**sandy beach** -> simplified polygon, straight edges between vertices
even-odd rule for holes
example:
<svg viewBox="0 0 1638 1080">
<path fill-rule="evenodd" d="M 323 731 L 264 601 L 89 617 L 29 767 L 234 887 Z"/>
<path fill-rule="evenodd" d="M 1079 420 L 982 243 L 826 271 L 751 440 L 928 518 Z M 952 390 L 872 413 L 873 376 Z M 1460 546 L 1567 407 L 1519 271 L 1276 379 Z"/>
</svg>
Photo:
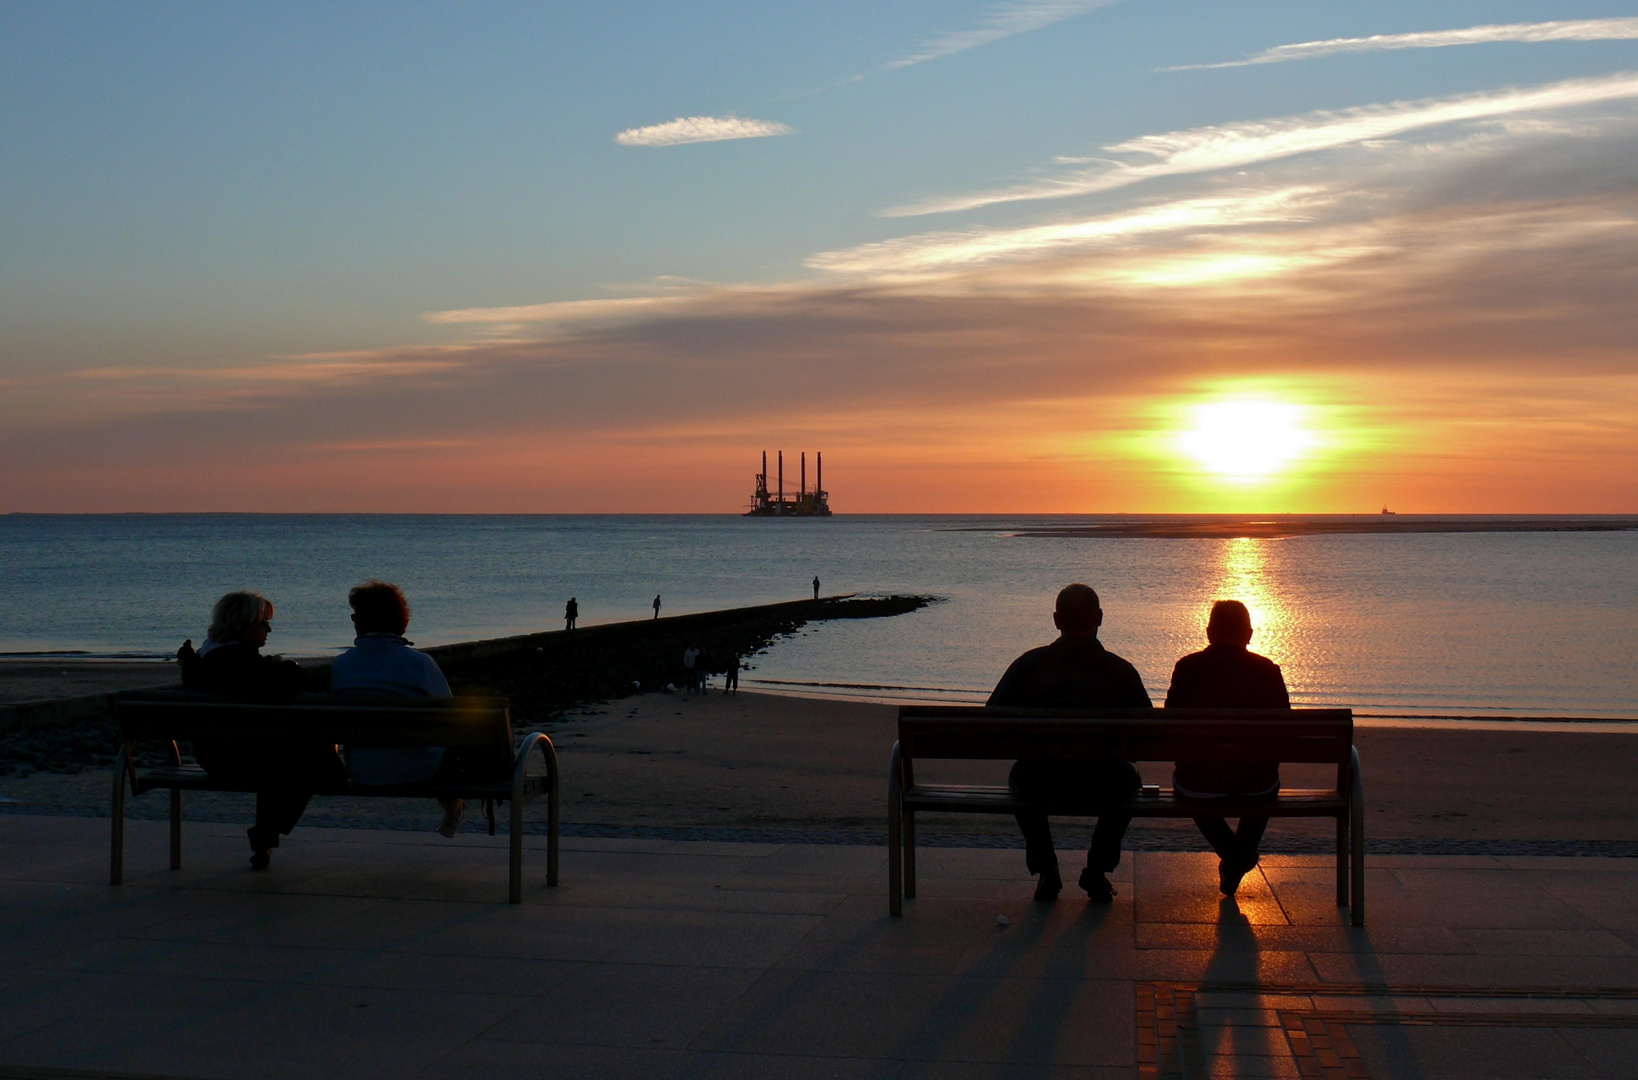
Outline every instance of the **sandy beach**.
<svg viewBox="0 0 1638 1080">
<path fill-rule="evenodd" d="M 885 779 L 897 714 L 890 706 L 751 693 L 727 696 L 715 691 L 707 695 L 647 694 L 584 710 L 546 727 L 558 748 L 564 777 L 563 814 L 566 823 L 630 831 L 648 828 L 750 829 L 879 834 L 885 829 Z M 1360 727 L 1356 737 L 1364 768 L 1369 837 L 1376 842 L 1405 841 L 1408 849 L 1436 851 L 1441 844 L 1638 843 L 1638 823 L 1629 812 L 1638 793 L 1638 734 Z M 43 772 L 0 779 L 0 804 L 8 811 L 105 815 L 110 777 L 106 768 L 90 767 L 71 775 Z M 414 829 L 436 824 L 435 808 L 412 801 L 320 799 L 310 809 L 307 824 L 371 824 Z M 1011 821 L 975 815 L 925 819 L 924 834 L 1012 835 Z M 1133 842 L 1187 849 L 1198 843 L 1189 824 L 1146 821 L 1133 825 Z M 248 797 L 190 795 L 189 816 L 218 821 L 249 820 Z M 1328 822 L 1275 821 L 1269 839 L 1321 851 L 1328 842 Z M 1006 767 L 999 763 L 942 763 L 940 775 L 1001 782 Z M 1287 766 L 1286 784 L 1325 783 L 1322 776 Z M 133 804 L 136 816 L 159 816 L 163 800 L 150 796 Z M 1165 765 L 1145 765 L 1147 780 L 1168 782 Z M 1084 822 L 1068 822 L 1063 831 L 1067 844 L 1084 833 Z"/>
</svg>

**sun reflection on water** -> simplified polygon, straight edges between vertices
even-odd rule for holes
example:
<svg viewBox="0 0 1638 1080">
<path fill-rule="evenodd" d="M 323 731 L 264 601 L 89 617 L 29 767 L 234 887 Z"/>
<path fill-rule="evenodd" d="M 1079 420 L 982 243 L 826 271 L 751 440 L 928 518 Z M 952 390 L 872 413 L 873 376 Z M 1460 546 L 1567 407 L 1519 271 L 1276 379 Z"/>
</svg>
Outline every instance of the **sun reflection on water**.
<svg viewBox="0 0 1638 1080">
<path fill-rule="evenodd" d="M 1247 606 L 1255 632 L 1250 648 L 1284 666 L 1292 627 L 1292 612 L 1280 592 L 1271 568 L 1269 545 L 1278 541 L 1249 538 L 1237 538 L 1223 542 L 1220 566 L 1212 600 L 1239 600 Z"/>
</svg>

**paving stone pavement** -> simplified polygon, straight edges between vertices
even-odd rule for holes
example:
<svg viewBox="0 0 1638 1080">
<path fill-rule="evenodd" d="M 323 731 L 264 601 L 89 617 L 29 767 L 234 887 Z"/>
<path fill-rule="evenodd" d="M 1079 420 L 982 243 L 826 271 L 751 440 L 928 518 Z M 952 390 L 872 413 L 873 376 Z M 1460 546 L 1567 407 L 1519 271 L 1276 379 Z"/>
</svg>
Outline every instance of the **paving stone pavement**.
<svg viewBox="0 0 1638 1080">
<path fill-rule="evenodd" d="M 885 851 L 871 846 L 580 837 L 565 840 L 560 887 L 545 888 L 543 840 L 528 839 L 526 902 L 505 905 L 505 838 L 355 829 L 301 829 L 276 852 L 272 871 L 251 873 L 239 828 L 189 823 L 184 870 L 168 871 L 163 823 L 130 822 L 125 886 L 107 886 L 107 821 L 3 814 L 0 830 L 0 1078 L 144 1077 L 239 1078 L 783 1077 L 962 1078 L 999 1077 L 1602 1077 L 1631 1074 L 1638 1055 L 1638 859 L 1516 856 L 1373 856 L 1367 870 L 1369 927 L 1353 928 L 1336 905 L 1329 857 L 1271 854 L 1232 903 L 1217 896 L 1213 857 L 1194 852 L 1130 852 L 1115 877 L 1120 894 L 1112 905 L 1092 906 L 1071 886 L 1055 905 L 1037 905 L 1016 851 L 930 847 L 919 858 L 921 894 L 898 920 L 886 917 Z"/>
</svg>

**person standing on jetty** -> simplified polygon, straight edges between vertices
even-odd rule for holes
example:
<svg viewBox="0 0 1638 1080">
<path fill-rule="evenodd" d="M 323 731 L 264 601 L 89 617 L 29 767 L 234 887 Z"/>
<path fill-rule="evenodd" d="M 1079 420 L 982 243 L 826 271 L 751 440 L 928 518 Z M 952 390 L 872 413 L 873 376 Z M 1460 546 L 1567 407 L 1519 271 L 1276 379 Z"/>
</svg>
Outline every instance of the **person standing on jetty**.
<svg viewBox="0 0 1638 1080">
<path fill-rule="evenodd" d="M 1057 596 L 1053 620 L 1061 635 L 1053 644 L 1027 651 L 1012 663 L 988 699 L 988 706 L 1055 708 L 1153 708 L 1139 673 L 1129 662 L 1105 649 L 1097 637 L 1103 618 L 1099 597 L 1090 587 L 1079 583 L 1066 586 Z M 1103 809 L 1125 803 L 1138 789 L 1142 781 L 1132 762 L 1028 759 L 1016 761 L 1009 775 L 1009 788 L 1023 799 L 1049 804 L 1067 802 Z M 1079 885 L 1093 902 L 1108 903 L 1117 892 L 1105 876 L 1119 865 L 1121 841 L 1130 819 L 1125 814 L 1099 813 Z M 1033 899 L 1053 903 L 1063 886 L 1046 812 L 1032 809 L 1015 815 L 1026 842 L 1026 867 L 1039 878 Z"/>
<path fill-rule="evenodd" d="M 566 632 L 572 635 L 578 615 L 578 606 L 577 599 L 572 596 L 567 602 L 565 608 L 564 616 L 566 624 Z"/>
<path fill-rule="evenodd" d="M 654 615 L 654 619 L 658 620 L 661 607 L 661 596 L 657 593 L 652 603 Z"/>
<path fill-rule="evenodd" d="M 177 653 L 184 687 L 246 701 L 291 701 L 302 691 L 303 673 L 295 662 L 260 654 L 269 636 L 275 606 L 253 590 L 226 594 L 214 605 L 204 644 L 197 653 L 188 639 Z M 253 869 L 268 869 L 272 849 L 280 846 L 280 834 L 289 835 L 304 812 L 315 787 L 342 779 L 345 771 L 333 745 L 317 744 L 269 752 L 248 744 L 194 740 L 194 756 L 209 775 L 219 779 L 235 779 L 256 785 L 256 823 L 247 831 Z"/>
<path fill-rule="evenodd" d="M 1213 603 L 1206 630 L 1208 648 L 1183 657 L 1176 663 L 1165 703 L 1166 707 L 1289 709 L 1289 695 L 1279 665 L 1247 649 L 1253 630 L 1248 608 L 1240 601 L 1224 600 Z M 1188 760 L 1175 762 L 1173 784 L 1176 795 L 1206 803 L 1232 797 L 1239 801 L 1277 798 L 1281 783 L 1277 762 L 1227 763 Z M 1242 878 L 1259 864 L 1258 846 L 1269 819 L 1265 816 L 1240 817 L 1237 829 L 1231 830 L 1223 816 L 1195 816 L 1194 822 L 1219 856 L 1220 892 L 1233 897 Z"/>
<path fill-rule="evenodd" d="M 450 698 L 454 696 L 435 659 L 414 649 L 404 636 L 410 620 L 410 607 L 401 589 L 393 584 L 372 579 L 350 590 L 348 599 L 357 636 L 353 646 L 336 657 L 331 666 L 331 692 L 405 698 Z M 446 748 L 348 746 L 345 751 L 348 773 L 354 782 L 366 785 L 410 784 L 429 779 L 441 771 L 452 772 L 456 766 Z M 447 838 L 454 838 L 467 810 L 463 799 L 438 799 L 445 815 L 438 831 Z"/>
<path fill-rule="evenodd" d="M 815 600 L 819 599 L 819 595 L 821 584 L 819 577 L 816 574 L 812 581 L 813 595 L 813 599 Z"/>
</svg>

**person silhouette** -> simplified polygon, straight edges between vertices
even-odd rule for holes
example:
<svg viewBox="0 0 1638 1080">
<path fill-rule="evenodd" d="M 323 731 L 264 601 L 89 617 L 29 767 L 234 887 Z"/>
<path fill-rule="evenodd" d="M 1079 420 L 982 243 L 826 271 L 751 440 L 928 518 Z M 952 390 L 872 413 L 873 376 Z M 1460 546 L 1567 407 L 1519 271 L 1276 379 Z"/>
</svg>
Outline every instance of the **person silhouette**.
<svg viewBox="0 0 1638 1080">
<path fill-rule="evenodd" d="M 1166 707 L 1231 708 L 1289 708 L 1289 695 L 1279 665 L 1247 649 L 1254 632 L 1247 607 L 1239 601 L 1222 600 L 1213 603 L 1207 625 L 1208 648 L 1177 660 L 1165 702 Z M 1174 764 L 1173 788 L 1177 795 L 1209 806 L 1214 799 L 1276 798 L 1281 784 L 1277 762 L 1225 763 L 1202 760 L 1180 760 Z M 1193 820 L 1219 857 L 1219 888 L 1225 896 L 1234 896 L 1243 877 L 1259 864 L 1258 846 L 1269 819 L 1265 816 L 1242 816 L 1232 831 L 1223 816 L 1204 814 Z"/>
<path fill-rule="evenodd" d="M 819 578 L 816 574 L 812 581 L 813 595 L 814 600 L 818 600 L 821 583 Z"/>
<path fill-rule="evenodd" d="M 662 604 L 661 597 L 658 593 L 652 602 L 652 606 L 654 614 L 654 619 L 658 619 Z"/>
<path fill-rule="evenodd" d="M 1061 634 L 1052 644 L 1025 652 L 1012 663 L 986 702 L 990 706 L 1061 708 L 1153 708 L 1140 676 L 1131 663 L 1103 648 L 1097 636 L 1104 617 L 1096 592 L 1079 582 L 1059 591 L 1052 620 Z M 1017 760 L 1009 775 L 1009 786 L 1020 798 L 1044 804 L 1066 802 L 1106 809 L 1123 803 L 1137 792 L 1142 780 L 1131 761 Z M 1126 814 L 1100 812 L 1079 883 L 1093 902 L 1110 902 L 1117 892 L 1105 876 L 1119 865 L 1121 841 L 1130 819 Z M 1026 842 L 1026 867 L 1040 877 L 1033 898 L 1045 902 L 1055 901 L 1063 886 L 1046 811 L 1029 809 L 1015 815 Z"/>
<path fill-rule="evenodd" d="M 566 631 L 572 634 L 578 617 L 578 607 L 577 598 L 571 597 L 567 602 L 565 608 L 564 616 L 566 624 Z"/>
</svg>

